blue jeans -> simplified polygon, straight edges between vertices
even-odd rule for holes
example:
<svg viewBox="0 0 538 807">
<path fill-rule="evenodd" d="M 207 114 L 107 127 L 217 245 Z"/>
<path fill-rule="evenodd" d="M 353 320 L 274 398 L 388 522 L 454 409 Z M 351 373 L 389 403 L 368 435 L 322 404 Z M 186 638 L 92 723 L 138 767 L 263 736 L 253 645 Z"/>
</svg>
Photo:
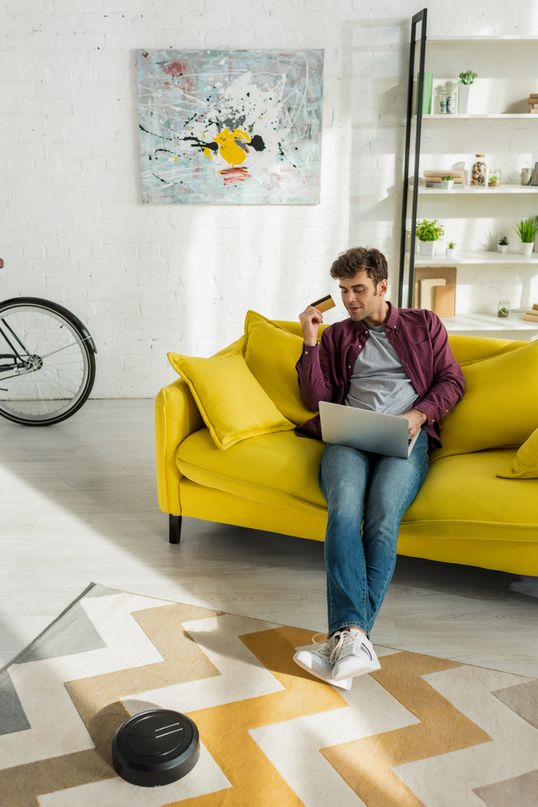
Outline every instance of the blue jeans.
<svg viewBox="0 0 538 807">
<path fill-rule="evenodd" d="M 320 467 L 320 485 L 328 505 L 328 519 L 324 549 L 327 582 L 328 636 L 345 627 L 359 626 L 369 635 L 384 598 L 395 568 L 397 539 L 401 520 L 405 512 L 416 496 L 428 472 L 428 435 L 422 430 L 408 459 L 389 457 L 335 444 L 326 445 Z"/>
</svg>

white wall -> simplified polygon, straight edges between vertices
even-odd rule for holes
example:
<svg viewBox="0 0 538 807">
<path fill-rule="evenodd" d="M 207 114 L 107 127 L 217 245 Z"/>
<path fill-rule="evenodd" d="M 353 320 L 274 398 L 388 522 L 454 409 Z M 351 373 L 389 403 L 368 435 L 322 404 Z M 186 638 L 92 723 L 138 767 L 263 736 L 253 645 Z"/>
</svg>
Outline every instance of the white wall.
<svg viewBox="0 0 538 807">
<path fill-rule="evenodd" d="M 0 10 L 0 90 L 2 126 L 2 194 L 5 206 L 0 227 L 0 254 L 7 262 L 0 275 L 0 298 L 25 293 L 65 302 L 87 323 L 98 344 L 98 375 L 93 394 L 99 397 L 150 396 L 174 376 L 165 359 L 168 349 L 205 356 L 239 336 L 248 307 L 275 318 L 295 318 L 305 304 L 333 287 L 327 272 L 334 255 L 351 245 L 366 244 L 382 248 L 394 264 L 398 256 L 401 165 L 403 148 L 409 17 L 421 8 L 420 3 L 397 0 L 339 0 L 269 0 L 265 2 L 196 0 L 6 0 Z M 135 71 L 136 48 L 325 48 L 321 202 L 318 206 L 260 206 L 142 205 L 140 196 Z M 430 34 L 538 34 L 538 11 L 532 0 L 510 4 L 488 0 L 473 2 L 436 0 L 428 5 Z M 333 313 L 332 320 L 342 317 L 341 309 Z"/>
</svg>

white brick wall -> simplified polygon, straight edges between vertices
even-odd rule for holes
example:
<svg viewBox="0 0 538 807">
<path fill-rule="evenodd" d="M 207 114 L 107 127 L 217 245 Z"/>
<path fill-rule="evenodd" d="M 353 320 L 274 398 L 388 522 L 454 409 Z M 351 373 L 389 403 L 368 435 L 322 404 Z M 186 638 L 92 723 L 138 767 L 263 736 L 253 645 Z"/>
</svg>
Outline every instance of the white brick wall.
<svg viewBox="0 0 538 807">
<path fill-rule="evenodd" d="M 406 0 L 342 0 L 338 4 L 320 0 L 233 0 L 226 4 L 207 0 L 7 0 L 0 9 L 0 96 L 3 215 L 0 224 L 0 252 L 7 264 L 0 276 L 0 297 L 29 293 L 66 303 L 87 323 L 99 347 L 96 397 L 149 396 L 174 376 L 165 359 L 168 349 L 206 356 L 238 336 L 248 307 L 277 318 L 295 318 L 305 303 L 332 288 L 327 269 L 338 251 L 358 243 L 374 245 L 397 257 L 409 17 L 421 7 Z M 140 48 L 244 47 L 325 48 L 325 62 L 321 205 L 317 206 L 148 206 L 140 202 L 134 50 Z M 538 10 L 533 0 L 510 5 L 493 0 L 473 2 L 432 0 L 429 4 L 430 33 L 538 33 Z"/>
</svg>

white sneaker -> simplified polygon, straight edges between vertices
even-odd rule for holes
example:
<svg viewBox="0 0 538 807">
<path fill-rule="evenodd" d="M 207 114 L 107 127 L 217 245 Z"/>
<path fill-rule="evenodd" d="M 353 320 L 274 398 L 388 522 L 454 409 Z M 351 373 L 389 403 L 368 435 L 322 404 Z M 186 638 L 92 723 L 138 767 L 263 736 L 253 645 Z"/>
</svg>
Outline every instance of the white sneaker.
<svg viewBox="0 0 538 807">
<path fill-rule="evenodd" d="M 352 678 L 342 678 L 336 682 L 333 678 L 332 669 L 332 662 L 330 661 L 331 647 L 328 641 L 321 643 L 315 643 L 311 645 L 298 648 L 295 653 L 293 659 L 298 666 L 329 684 L 349 691 L 352 686 Z"/>
<path fill-rule="evenodd" d="M 379 670 L 381 666 L 372 644 L 363 632 L 355 630 L 344 629 L 337 632 L 330 637 L 328 644 L 330 651 L 329 661 L 332 662 L 332 678 L 336 682 Z"/>
</svg>

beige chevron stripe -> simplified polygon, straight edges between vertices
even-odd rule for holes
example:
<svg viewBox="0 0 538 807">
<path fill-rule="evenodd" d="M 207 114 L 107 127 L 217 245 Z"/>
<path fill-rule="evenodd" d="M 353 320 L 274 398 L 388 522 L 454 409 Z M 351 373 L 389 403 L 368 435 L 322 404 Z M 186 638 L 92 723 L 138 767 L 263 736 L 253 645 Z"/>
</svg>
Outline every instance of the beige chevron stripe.
<svg viewBox="0 0 538 807">
<path fill-rule="evenodd" d="M 10 794 L 5 803 L 13 807 L 25 807 L 35 804 L 35 795 L 78 786 L 116 776 L 111 766 L 111 750 L 110 739 L 121 724 L 130 716 L 119 700 L 130 695 L 158 685 L 163 687 L 179 682 L 218 675 L 218 671 L 205 655 L 180 629 L 181 622 L 213 616 L 220 612 L 192 605 L 176 604 L 134 612 L 133 616 L 163 656 L 163 662 L 64 683 L 94 743 L 95 749 L 43 760 L 0 771 L 0 794 Z"/>
<path fill-rule="evenodd" d="M 531 725 L 538 729 L 538 679 L 535 680 L 494 691 L 493 694 L 507 706 L 519 715 Z"/>
<path fill-rule="evenodd" d="M 241 636 L 242 641 L 267 669 L 271 670 L 284 687 L 283 691 L 189 713 L 199 728 L 200 738 L 232 785 L 230 789 L 192 799 L 172 802 L 167 807 L 270 807 L 293 807 L 304 804 L 292 791 L 249 734 L 249 730 L 265 724 L 283 722 L 315 713 L 347 707 L 347 702 L 333 689 L 298 669 L 292 659 L 295 647 L 310 642 L 311 631 L 285 627 Z"/>
<path fill-rule="evenodd" d="M 369 807 L 423 807 L 423 803 L 407 787 L 392 770 L 394 766 L 446 753 L 489 741 L 491 737 L 455 708 L 419 676 L 460 666 L 456 663 L 429 656 L 403 652 L 382 658 L 382 670 L 372 675 L 388 692 L 421 721 L 417 724 L 362 740 L 322 749 L 322 753 L 352 788 Z"/>
<path fill-rule="evenodd" d="M 37 803 L 35 795 L 100 781 L 111 777 L 111 769 L 96 751 L 90 750 L 52 758 L 0 771 L 0 804 L 11 807 L 34 807 Z"/>
<path fill-rule="evenodd" d="M 95 716 L 110 704 L 145 690 L 165 687 L 182 682 L 219 675 L 218 671 L 208 658 L 181 628 L 181 622 L 215 616 L 218 612 L 199 607 L 179 604 L 133 612 L 133 617 L 138 623 L 163 657 L 163 662 L 123 670 L 66 683 L 66 687 L 84 723 L 93 737 L 92 727 Z M 110 748 L 106 758 L 110 760 Z"/>
<path fill-rule="evenodd" d="M 514 807 L 535 807 L 538 803 L 538 769 L 517 777 L 475 789 L 474 791 L 484 803 L 488 807 L 507 807 L 507 805 L 514 805 Z"/>
</svg>

